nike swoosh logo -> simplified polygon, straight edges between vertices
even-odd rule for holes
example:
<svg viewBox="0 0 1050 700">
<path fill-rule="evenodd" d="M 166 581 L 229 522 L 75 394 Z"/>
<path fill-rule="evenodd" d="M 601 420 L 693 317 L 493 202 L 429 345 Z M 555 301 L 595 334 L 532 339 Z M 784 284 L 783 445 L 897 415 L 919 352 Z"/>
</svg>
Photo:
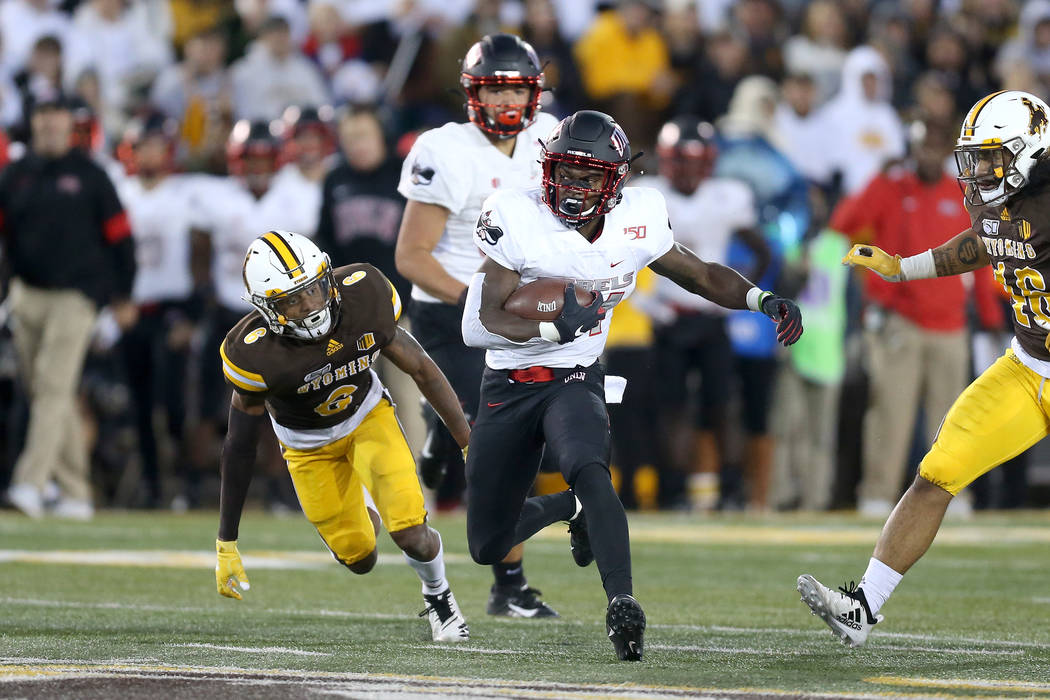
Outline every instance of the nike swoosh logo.
<svg viewBox="0 0 1050 700">
<path fill-rule="evenodd" d="M 520 617 L 530 618 L 534 616 L 538 613 L 538 609 L 529 609 L 523 608 L 512 603 L 507 603 L 507 608 Z"/>
<path fill-rule="evenodd" d="M 633 653 L 637 653 L 637 648 L 636 650 L 637 644 L 633 641 L 629 641 L 628 646 L 631 652 Z"/>
<path fill-rule="evenodd" d="M 581 336 L 584 332 L 582 324 L 581 326 L 577 328 L 574 334 L 577 337 Z"/>
<path fill-rule="evenodd" d="M 488 407 L 496 407 L 501 405 L 506 402 L 496 402 L 498 403 L 487 402 Z"/>
<path fill-rule="evenodd" d="M 625 261 L 623 260 L 622 260 L 615 263 L 612 263 L 611 262 L 610 267 L 615 267 Z"/>
</svg>

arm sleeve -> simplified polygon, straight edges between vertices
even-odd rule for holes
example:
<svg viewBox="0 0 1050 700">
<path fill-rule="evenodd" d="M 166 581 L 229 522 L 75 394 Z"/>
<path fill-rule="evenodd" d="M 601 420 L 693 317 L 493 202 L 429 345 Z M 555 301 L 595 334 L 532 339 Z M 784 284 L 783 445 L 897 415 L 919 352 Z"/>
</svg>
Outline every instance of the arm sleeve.
<svg viewBox="0 0 1050 700">
<path fill-rule="evenodd" d="M 456 214 L 463 209 L 471 189 L 469 179 L 471 167 L 456 167 L 448 140 L 439 143 L 437 130 L 422 134 L 417 140 L 403 164 L 397 191 L 407 199 L 441 206 Z"/>
<path fill-rule="evenodd" d="M 533 339 L 522 343 L 517 343 L 492 333 L 486 329 L 480 320 L 480 310 L 482 291 L 485 274 L 478 272 L 473 275 L 469 284 L 461 325 L 462 336 L 465 344 L 470 347 L 493 349 L 517 349 L 533 343 Z"/>
<path fill-rule="evenodd" d="M 128 216 L 121 203 L 111 180 L 102 169 L 98 167 L 97 172 L 100 223 L 105 240 L 110 249 L 114 268 L 113 287 L 117 295 L 126 298 L 130 297 L 136 271 L 135 250 Z"/>
<path fill-rule="evenodd" d="M 402 304 L 399 294 L 391 281 L 378 269 L 370 265 L 365 268 L 367 284 L 370 284 L 375 295 L 376 333 L 378 346 L 384 347 L 392 342 L 396 336 L 397 324 L 402 312 Z"/>
<path fill-rule="evenodd" d="M 734 229 L 751 229 L 758 227 L 758 215 L 754 195 L 750 187 L 742 182 L 734 182 L 732 205 L 724 208 L 727 212 L 732 212 Z"/>
</svg>

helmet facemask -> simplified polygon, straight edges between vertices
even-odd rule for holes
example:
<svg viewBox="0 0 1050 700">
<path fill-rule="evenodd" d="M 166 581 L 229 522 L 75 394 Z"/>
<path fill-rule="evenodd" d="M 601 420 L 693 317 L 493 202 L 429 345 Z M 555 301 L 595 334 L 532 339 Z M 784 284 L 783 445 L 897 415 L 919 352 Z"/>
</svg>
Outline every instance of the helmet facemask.
<svg viewBox="0 0 1050 700">
<path fill-rule="evenodd" d="M 286 291 L 272 290 L 265 295 L 250 294 L 247 299 L 264 317 L 272 331 L 279 334 L 289 334 L 302 339 L 311 340 L 324 337 L 333 329 L 333 311 L 338 308 L 340 299 L 328 260 L 326 255 L 325 263 L 319 274 L 306 282 Z"/>
<path fill-rule="evenodd" d="M 622 197 L 622 187 L 629 174 L 629 163 L 612 163 L 589 157 L 556 153 L 545 151 L 543 159 L 543 200 L 557 218 L 571 228 L 579 228 L 588 222 L 607 213 L 618 204 Z M 601 177 L 599 184 L 596 178 L 583 174 L 583 169 Z M 568 168 L 578 172 L 568 173 Z"/>
<path fill-rule="evenodd" d="M 544 74 L 529 77 L 499 76 L 472 76 L 464 72 L 461 77 L 461 82 L 467 97 L 467 111 L 469 120 L 488 134 L 492 134 L 501 139 L 508 139 L 514 137 L 533 123 L 539 110 L 540 97 L 544 83 Z M 500 104 L 481 101 L 480 90 L 482 86 L 494 88 L 505 87 L 528 87 L 529 95 L 527 101 L 519 104 Z"/>
<path fill-rule="evenodd" d="M 957 147 L 954 152 L 959 174 L 957 178 L 967 203 L 974 206 L 991 206 L 1001 204 L 1027 184 L 1027 179 L 1017 168 L 1015 155 L 1025 146 L 1021 138 L 1015 138 L 999 143 Z"/>
</svg>

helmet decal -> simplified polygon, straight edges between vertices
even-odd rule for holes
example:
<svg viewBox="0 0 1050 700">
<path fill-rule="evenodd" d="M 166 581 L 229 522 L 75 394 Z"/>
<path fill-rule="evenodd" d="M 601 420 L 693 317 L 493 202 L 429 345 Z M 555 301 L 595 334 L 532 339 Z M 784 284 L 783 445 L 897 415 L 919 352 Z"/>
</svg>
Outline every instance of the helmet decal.
<svg viewBox="0 0 1050 700">
<path fill-rule="evenodd" d="M 1034 104 L 1029 98 L 1022 98 L 1021 101 L 1028 109 L 1030 113 L 1030 118 L 1027 132 L 1031 135 L 1042 135 L 1046 129 L 1048 124 L 1048 120 L 1046 112 L 1042 106 Z"/>
</svg>

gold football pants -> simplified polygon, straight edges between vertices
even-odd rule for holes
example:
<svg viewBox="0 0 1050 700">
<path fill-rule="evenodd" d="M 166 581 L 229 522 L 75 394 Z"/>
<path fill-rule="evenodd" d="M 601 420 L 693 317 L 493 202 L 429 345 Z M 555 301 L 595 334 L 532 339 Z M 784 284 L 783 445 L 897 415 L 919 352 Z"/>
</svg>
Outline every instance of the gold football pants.
<svg viewBox="0 0 1050 700">
<path fill-rule="evenodd" d="M 1023 365 L 1012 350 L 1008 351 L 968 386 L 949 409 L 932 447 L 920 464 L 919 475 L 955 495 L 981 475 L 1024 451 L 1050 433 L 1050 419 L 1047 412 L 1050 407 L 1050 382 Z"/>
<path fill-rule="evenodd" d="M 337 559 L 345 565 L 352 564 L 368 556 L 375 547 L 375 533 L 365 505 L 362 488 L 368 488 L 388 532 L 395 532 L 424 522 L 426 515 L 422 491 L 415 472 L 415 461 L 390 403 L 383 399 L 350 435 L 317 449 L 302 451 L 282 445 L 283 454 L 304 513 Z"/>
</svg>

